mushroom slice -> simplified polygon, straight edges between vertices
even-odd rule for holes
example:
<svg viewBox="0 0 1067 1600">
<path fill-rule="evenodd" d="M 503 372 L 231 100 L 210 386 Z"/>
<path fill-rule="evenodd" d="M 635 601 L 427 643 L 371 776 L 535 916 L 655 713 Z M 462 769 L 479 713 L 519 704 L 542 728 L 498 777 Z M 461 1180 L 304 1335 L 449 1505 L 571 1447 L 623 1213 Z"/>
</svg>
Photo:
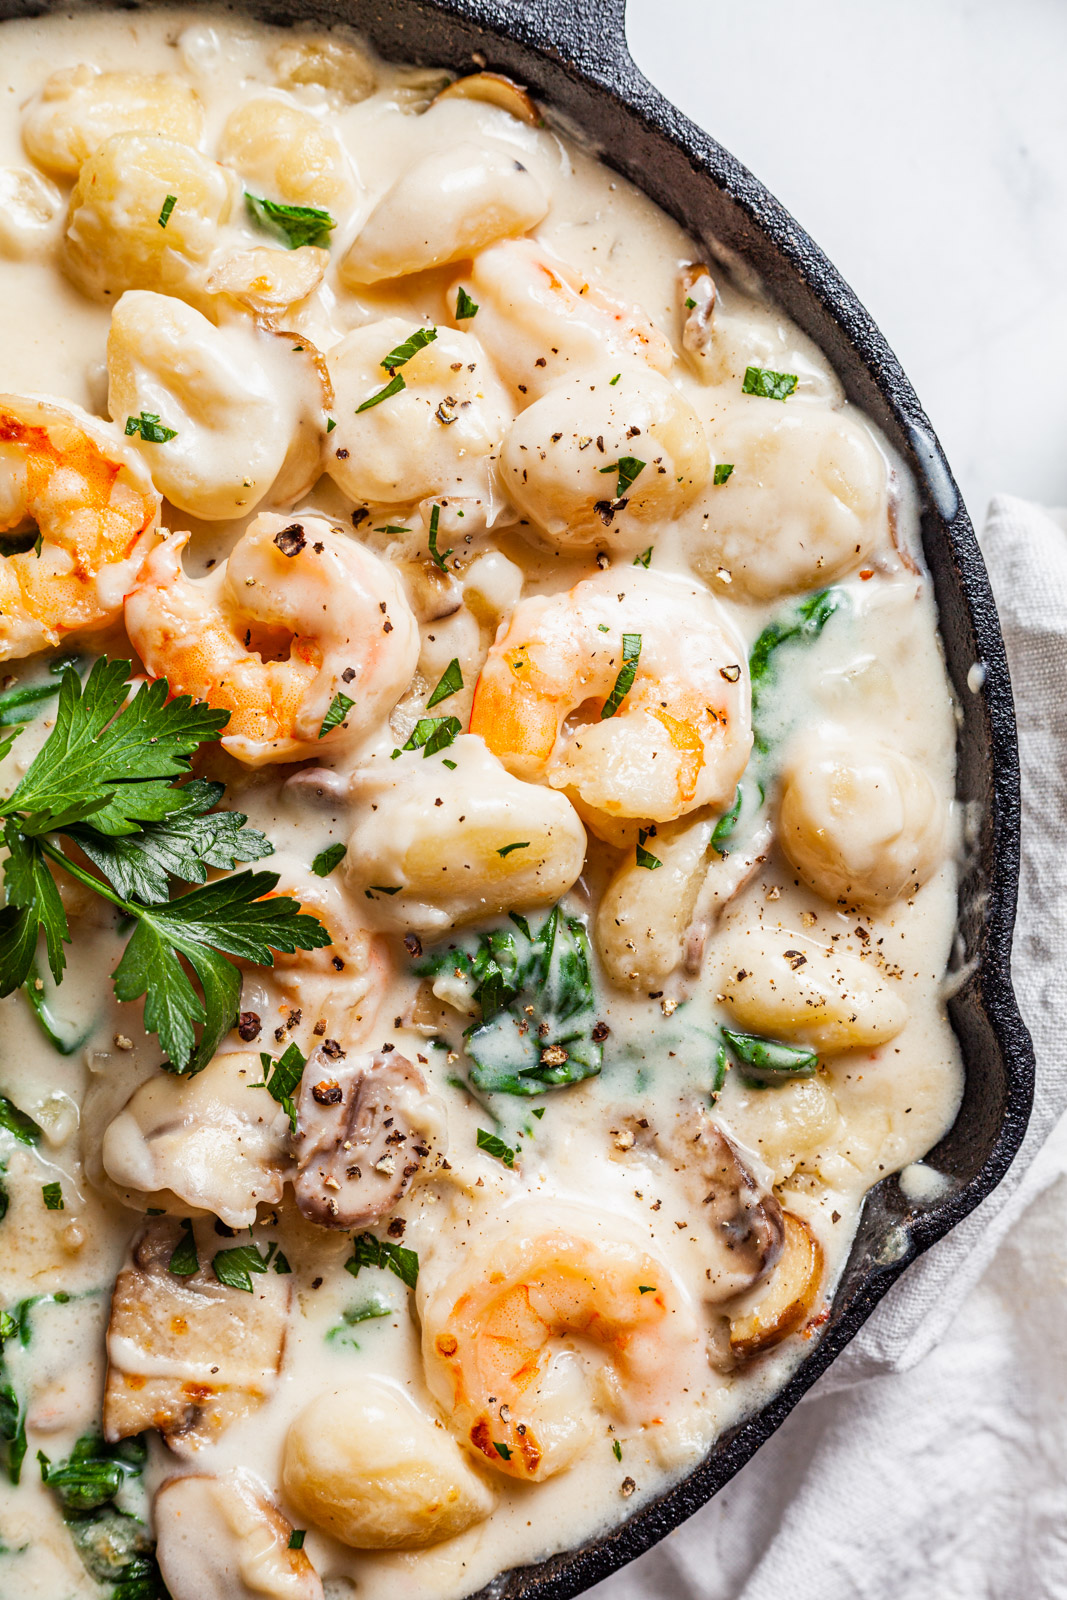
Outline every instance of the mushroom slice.
<svg viewBox="0 0 1067 1600">
<path fill-rule="evenodd" d="M 103 1171 L 121 1193 L 136 1196 L 135 1203 L 166 1191 L 187 1207 L 212 1213 L 231 1228 L 252 1225 L 260 1203 L 275 1204 L 281 1200 L 288 1163 L 286 1144 L 287 1116 L 269 1094 L 252 1090 L 264 1077 L 258 1053 L 241 1051 L 216 1055 L 200 1074 L 188 1078 L 161 1071 L 138 1088 L 104 1133 L 102 1148 Z"/>
<path fill-rule="evenodd" d="M 781 1213 L 784 1230 L 784 1247 L 775 1272 L 755 1303 L 745 1314 L 734 1317 L 730 1323 L 730 1351 L 735 1358 L 744 1361 L 763 1353 L 803 1326 L 815 1306 L 825 1269 L 824 1251 L 808 1225 L 792 1212 Z"/>
<path fill-rule="evenodd" d="M 172 1600 L 323 1600 L 323 1585 L 304 1550 L 288 1547 L 294 1529 L 256 1478 L 248 1471 L 236 1470 L 222 1476 L 192 1475 L 167 1479 L 157 1492 L 153 1506 L 159 1566 Z"/>
<path fill-rule="evenodd" d="M 189 1236 L 177 1218 L 154 1218 L 134 1240 L 131 1252 L 116 1281 L 107 1336 L 108 1367 L 104 1397 L 103 1432 L 109 1443 L 155 1428 L 174 1452 L 185 1457 L 216 1441 L 229 1425 L 253 1411 L 273 1392 L 281 1363 L 291 1290 L 289 1277 L 268 1273 L 255 1276 L 252 1294 L 219 1282 L 209 1262 L 218 1240 L 208 1227 L 200 1226 L 193 1234 L 201 1264 L 194 1273 L 182 1277 L 169 1269 L 176 1250 Z"/>
<path fill-rule="evenodd" d="M 526 89 L 505 75 L 489 71 L 482 71 L 456 80 L 443 89 L 437 97 L 437 101 L 460 98 L 479 101 L 496 106 L 531 126 L 540 126 L 543 120 Z"/>
<path fill-rule="evenodd" d="M 373 1225 L 395 1208 L 436 1143 L 443 1143 L 444 1117 L 440 1101 L 429 1093 L 423 1076 L 409 1060 L 393 1052 L 347 1056 L 335 1041 L 327 1040 L 309 1061 L 304 1073 L 297 1103 L 297 1128 L 291 1142 L 297 1165 L 294 1190 L 299 1209 L 310 1220 L 322 1226 L 346 1230 Z"/>
<path fill-rule="evenodd" d="M 708 267 L 702 263 L 694 263 L 682 268 L 681 285 L 684 307 L 688 314 L 684 322 L 682 339 L 683 347 L 693 359 L 693 365 L 705 381 L 711 381 L 712 375 L 709 366 L 713 337 L 713 320 L 717 297 L 716 287 Z"/>
</svg>

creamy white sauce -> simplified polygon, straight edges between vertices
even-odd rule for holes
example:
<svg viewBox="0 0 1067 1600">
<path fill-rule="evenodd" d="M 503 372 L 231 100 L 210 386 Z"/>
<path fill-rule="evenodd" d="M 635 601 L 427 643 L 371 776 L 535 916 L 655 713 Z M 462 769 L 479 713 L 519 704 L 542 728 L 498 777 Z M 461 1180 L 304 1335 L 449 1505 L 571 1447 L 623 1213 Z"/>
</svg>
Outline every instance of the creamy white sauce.
<svg viewBox="0 0 1067 1600">
<path fill-rule="evenodd" d="M 833 410 L 864 434 L 880 475 L 893 474 L 895 542 L 883 511 L 870 550 L 831 573 L 849 601 L 817 639 L 791 650 L 774 698 L 773 735 L 785 763 L 828 736 L 876 739 L 918 764 L 949 818 L 937 868 L 911 896 L 860 911 L 817 895 L 762 834 L 753 841 L 740 887 L 743 833 L 721 891 L 709 880 L 701 907 L 729 899 L 724 923 L 705 929 L 702 974 L 679 966 L 651 988 L 611 989 L 598 965 L 601 1014 L 612 1029 L 604 1073 L 536 1101 L 497 1096 L 498 1134 L 521 1155 L 512 1172 L 475 1146 L 489 1114 L 455 1083 L 465 1016 L 447 1008 L 422 1023 L 402 932 L 414 925 L 431 944 L 422 890 L 396 902 L 364 892 L 358 852 L 326 882 L 309 875 L 314 855 L 353 834 L 396 879 L 421 824 L 409 794 L 451 782 L 438 756 L 393 759 L 452 657 L 460 661 L 465 689 L 437 709 L 468 720 L 472 688 L 496 629 L 522 596 L 557 594 L 598 570 L 594 552 L 525 538 L 505 499 L 488 515 L 466 462 L 458 499 L 441 519 L 441 547 L 455 546 L 466 605 L 427 601 L 415 553 L 425 546 L 426 506 L 376 504 L 357 535 L 399 567 L 422 615 L 417 677 L 390 722 L 304 780 L 285 783 L 293 769 L 221 763 L 228 801 L 273 839 L 281 882 L 363 944 L 362 976 L 250 972 L 241 1004 L 264 1018 L 263 1048 L 276 1026 L 309 1050 L 315 1017 L 339 1018 L 356 1048 L 392 1046 L 420 1067 L 447 1110 L 449 1169 L 414 1185 L 397 1210 L 420 1261 L 420 1294 L 466 1264 L 522 1201 L 605 1217 L 670 1270 L 682 1305 L 710 1331 L 722 1315 L 704 1303 L 705 1245 L 680 1173 L 619 1137 L 628 1117 L 671 1120 L 681 1095 L 709 1095 L 709 1031 L 730 1020 L 714 965 L 727 935 L 773 940 L 780 926 L 879 977 L 907 1018 L 889 1041 L 824 1057 L 815 1120 L 790 1089 L 751 1089 L 731 1070 L 715 1113 L 787 1209 L 808 1225 L 825 1253 L 824 1298 L 846 1258 L 866 1189 L 894 1171 L 913 1201 L 936 1198 L 944 1181 L 919 1160 L 953 1122 L 963 1077 L 942 989 L 956 917 L 955 718 L 918 542 L 914 485 L 872 425 L 848 408 L 826 359 L 778 313 L 720 282 L 711 383 L 680 357 L 669 372 L 723 462 L 742 436 Z M 4 390 L 55 397 L 107 416 L 106 350 L 111 305 L 87 299 L 58 268 L 65 194 L 42 223 L 48 192 L 19 143 L 23 106 L 55 70 L 87 61 L 107 70 L 173 73 L 197 92 L 205 113 L 199 148 L 212 159 L 233 109 L 262 94 L 313 113 L 344 148 L 345 170 L 324 282 L 279 322 L 329 355 L 353 329 L 394 316 L 408 329 L 447 323 L 464 263 L 368 286 L 346 284 L 339 267 L 375 207 L 416 160 L 460 144 L 519 159 L 549 204 L 532 236 L 577 271 L 644 314 L 679 353 L 686 314 L 677 274 L 697 253 L 691 241 L 641 194 L 566 138 L 474 99 L 431 100 L 427 77 L 378 66 L 378 90 L 353 105 L 312 85 L 280 88 L 271 58 L 301 34 L 178 8 L 144 14 L 99 12 L 3 24 L 0 65 L 0 194 L 45 195 L 38 208 L 0 226 Z M 0 1002 L 6 1042 L 0 1089 L 46 1130 L 36 1150 L 0 1135 L 12 1208 L 0 1226 L 0 1307 L 32 1295 L 70 1295 L 35 1308 L 30 1345 L 7 1343 L 10 1381 L 28 1401 L 29 1454 L 19 1489 L 0 1481 L 0 1592 L 49 1600 L 96 1595 L 33 1461 L 38 1447 L 57 1460 L 99 1423 L 111 1286 L 150 1197 L 118 1191 L 101 1167 L 101 1138 L 138 1086 L 157 1074 L 161 1048 L 135 1008 L 113 1001 L 108 978 L 125 943 L 102 901 L 75 907 L 69 969 L 60 989 L 43 980 L 52 1012 L 87 1043 L 64 1058 L 46 1045 L 22 996 Z M 588 1415 L 589 1445 L 572 1467 L 531 1488 L 486 1468 L 498 1501 L 491 1515 L 445 1543 L 414 1551 L 354 1550 L 309 1525 L 305 1549 L 331 1594 L 457 1600 L 506 1569 L 570 1547 L 618 1521 L 697 1462 L 720 1432 L 763 1403 L 810 1347 L 811 1331 L 730 1374 L 708 1366 L 662 1427 L 618 1424 L 582 1376 L 580 1341 L 557 1365 Z M 430 1418 L 415 1299 L 394 1276 L 365 1269 L 357 1282 L 343 1270 L 349 1241 L 304 1222 L 289 1200 L 260 1212 L 259 1238 L 279 1241 L 294 1269 L 283 1361 L 274 1391 L 190 1462 L 153 1440 L 146 1478 L 149 1493 L 174 1472 L 250 1469 L 290 1514 L 281 1487 L 286 1431 L 312 1398 L 375 1375 L 407 1393 Z M 722 495 L 750 493 L 769 538 L 809 490 L 760 455 L 758 437 L 732 483 L 708 487 L 648 533 L 654 571 L 708 584 L 748 648 L 785 603 L 707 555 Z M 228 305 L 224 319 L 234 394 L 263 392 L 281 437 L 310 416 L 245 312 Z M 191 531 L 188 570 L 204 574 L 224 559 L 252 514 L 221 496 L 196 513 L 163 504 L 164 527 Z M 195 407 L 173 415 L 195 475 L 194 427 L 202 427 L 204 481 L 225 479 L 232 428 L 195 423 Z M 565 906 L 590 921 L 621 854 L 596 841 Z M 257 434 L 246 471 L 265 510 L 285 449 Z M 273 244 L 238 205 L 219 231 L 213 257 Z M 749 365 L 798 375 L 787 405 L 740 392 Z M 298 502 L 350 528 L 354 501 L 328 476 Z M 503 803 L 508 781 L 460 746 L 460 769 L 485 803 Z M 13 787 L 52 725 L 47 713 L 21 736 L 0 777 Z M 393 1312 L 327 1338 L 374 1288 Z M 505 371 L 492 378 L 512 416 L 527 404 Z M 44 1210 L 40 1185 L 60 1180 L 66 1209 Z M 118 625 L 96 645 L 118 656 L 129 648 Z M 167 389 L 146 385 L 146 409 L 164 412 Z M 458 903 L 443 897 L 435 925 L 447 929 Z M 286 1033 L 283 1020 L 298 1003 L 304 1020 Z M 407 538 L 374 530 L 389 523 L 413 530 Z M 453 1049 L 431 1047 L 440 1029 Z"/>
</svg>

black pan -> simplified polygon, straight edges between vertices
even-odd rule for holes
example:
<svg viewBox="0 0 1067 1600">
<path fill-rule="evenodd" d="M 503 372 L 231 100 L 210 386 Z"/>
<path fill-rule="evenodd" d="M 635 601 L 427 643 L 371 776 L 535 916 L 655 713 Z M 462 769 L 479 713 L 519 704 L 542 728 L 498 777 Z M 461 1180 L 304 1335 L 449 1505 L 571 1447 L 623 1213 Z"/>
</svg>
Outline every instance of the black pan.
<svg viewBox="0 0 1067 1600">
<path fill-rule="evenodd" d="M 829 357 L 852 400 L 879 425 L 916 474 L 922 500 L 922 536 L 935 588 L 948 669 L 962 713 L 958 750 L 958 796 L 978 809 L 978 836 L 961 881 L 958 966 L 967 972 L 948 1008 L 966 1063 L 966 1089 L 956 1124 L 928 1159 L 955 1182 L 948 1196 L 926 1204 L 907 1201 L 893 1176 L 872 1189 L 823 1334 L 785 1388 L 757 1414 L 720 1438 L 701 1465 L 677 1485 L 610 1532 L 575 1550 L 498 1577 L 476 1600 L 568 1600 L 648 1549 L 708 1501 L 776 1430 L 809 1387 L 843 1349 L 906 1267 L 968 1214 L 1000 1181 L 1023 1140 L 1032 1098 L 1033 1050 L 1013 995 L 1009 965 L 1020 846 L 1019 770 L 1011 689 L 996 611 L 972 527 L 943 454 L 908 380 L 864 307 L 803 230 L 739 162 L 661 96 L 638 71 L 627 52 L 622 0 L 261 0 L 246 6 L 274 24 L 339 22 L 356 26 L 384 56 L 468 72 L 485 65 L 515 77 L 589 139 L 602 156 L 683 225 L 714 257 L 716 244 L 745 258 L 774 299 Z M 45 0 L 0 0 L 0 18 L 66 9 Z M 975 662 L 985 668 L 980 689 L 967 686 Z"/>
</svg>

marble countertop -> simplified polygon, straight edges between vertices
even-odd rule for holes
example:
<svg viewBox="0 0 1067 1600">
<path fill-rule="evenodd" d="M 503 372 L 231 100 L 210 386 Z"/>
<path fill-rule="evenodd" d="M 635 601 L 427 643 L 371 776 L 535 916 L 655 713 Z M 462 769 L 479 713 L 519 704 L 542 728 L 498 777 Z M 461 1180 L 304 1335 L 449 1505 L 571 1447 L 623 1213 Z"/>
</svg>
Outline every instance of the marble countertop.
<svg viewBox="0 0 1067 1600">
<path fill-rule="evenodd" d="M 632 54 L 646 75 L 765 182 L 832 259 L 873 315 L 908 373 L 946 451 L 975 523 L 981 525 L 990 496 L 999 490 L 1061 507 L 1067 502 L 1067 5 L 1061 0 L 818 0 L 761 0 L 757 5 L 720 0 L 628 0 L 628 36 Z"/>
</svg>

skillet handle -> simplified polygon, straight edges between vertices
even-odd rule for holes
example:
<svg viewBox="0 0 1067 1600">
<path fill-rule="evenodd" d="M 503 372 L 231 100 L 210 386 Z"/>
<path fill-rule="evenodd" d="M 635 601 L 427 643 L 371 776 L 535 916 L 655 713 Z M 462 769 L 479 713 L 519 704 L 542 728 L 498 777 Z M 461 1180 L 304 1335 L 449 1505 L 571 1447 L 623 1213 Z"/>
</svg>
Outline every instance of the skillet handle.
<svg viewBox="0 0 1067 1600">
<path fill-rule="evenodd" d="M 617 88 L 621 79 L 632 76 L 636 72 L 627 48 L 625 25 L 625 0 L 430 0 L 434 7 L 554 56 L 564 69 L 571 68 L 597 83 Z"/>
</svg>

